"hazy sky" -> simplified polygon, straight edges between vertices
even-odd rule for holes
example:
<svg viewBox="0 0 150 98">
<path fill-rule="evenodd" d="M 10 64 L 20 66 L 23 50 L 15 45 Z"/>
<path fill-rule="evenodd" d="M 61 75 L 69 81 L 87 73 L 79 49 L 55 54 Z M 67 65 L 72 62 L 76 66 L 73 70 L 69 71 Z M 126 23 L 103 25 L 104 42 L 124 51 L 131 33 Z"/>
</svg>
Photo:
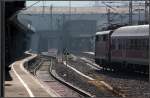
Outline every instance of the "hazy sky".
<svg viewBox="0 0 150 98">
<path fill-rule="evenodd" d="M 34 6 L 43 6 L 43 4 L 46 6 L 51 6 L 49 5 L 58 6 L 69 6 L 69 1 L 46 1 L 44 2 L 42 1 L 38 3 Z M 71 1 L 71 6 L 87 6 L 92 5 L 95 3 L 92 1 Z M 31 5 L 37 1 L 29 1 L 25 3 L 27 4 L 27 6 Z"/>
<path fill-rule="evenodd" d="M 49 5 L 58 6 L 69 6 L 69 1 L 43 1 L 45 2 L 41 1 L 40 2 L 34 5 L 35 6 L 44 6 L 42 5 L 47 6 L 51 6 Z M 101 3 L 101 1 L 96 2 L 92 1 L 71 1 L 71 6 L 73 7 L 78 6 L 76 7 L 87 6 L 93 6 L 97 4 L 101 6 L 103 6 L 105 5 Z M 110 5 L 121 5 L 119 4 L 123 5 L 121 4 L 126 5 L 129 3 L 126 1 L 125 0 L 123 4 L 123 1 L 114 1 L 119 3 L 110 3 Z M 29 6 L 35 3 L 36 2 L 38 1 L 28 1 L 27 0 L 26 5 Z"/>
</svg>

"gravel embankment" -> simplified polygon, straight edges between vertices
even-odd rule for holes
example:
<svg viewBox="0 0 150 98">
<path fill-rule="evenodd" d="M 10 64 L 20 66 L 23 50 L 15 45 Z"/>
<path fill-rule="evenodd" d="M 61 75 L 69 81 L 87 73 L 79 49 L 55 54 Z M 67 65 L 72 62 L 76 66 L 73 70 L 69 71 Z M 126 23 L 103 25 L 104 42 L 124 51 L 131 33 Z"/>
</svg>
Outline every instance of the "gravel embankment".
<svg viewBox="0 0 150 98">
<path fill-rule="evenodd" d="M 150 88 L 149 90 L 150 86 L 148 80 L 148 76 L 136 73 L 132 73 L 120 72 L 116 73 L 118 72 L 112 72 L 101 70 L 97 70 L 93 69 L 85 63 L 86 62 L 82 60 L 78 58 L 79 59 L 73 60 L 69 60 L 69 63 L 68 64 L 80 71 L 87 75 L 92 77 L 93 78 L 97 80 L 102 80 L 109 84 L 113 87 L 117 89 L 123 93 L 128 97 L 130 98 L 131 97 L 146 98 L 150 98 Z"/>
<path fill-rule="evenodd" d="M 94 86 L 96 85 L 91 84 L 89 80 L 81 76 L 75 72 L 69 69 L 69 68 L 62 64 L 55 64 L 57 65 L 53 66 L 53 69 L 55 69 L 58 75 L 62 77 L 63 79 L 72 84 L 75 86 L 76 86 L 92 94 L 93 95 L 95 95 L 97 97 L 105 97 L 103 96 L 107 97 L 105 96 L 109 97 L 113 97 L 114 95 L 104 87 L 103 86 L 99 87 Z"/>
</svg>

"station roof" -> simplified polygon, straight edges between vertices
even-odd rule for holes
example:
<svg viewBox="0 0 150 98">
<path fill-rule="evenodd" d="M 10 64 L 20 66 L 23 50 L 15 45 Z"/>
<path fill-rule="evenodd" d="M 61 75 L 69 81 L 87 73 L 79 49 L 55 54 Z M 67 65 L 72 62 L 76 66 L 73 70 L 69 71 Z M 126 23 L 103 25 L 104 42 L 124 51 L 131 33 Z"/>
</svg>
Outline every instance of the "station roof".
<svg viewBox="0 0 150 98">
<path fill-rule="evenodd" d="M 134 26 L 129 26 L 121 27 L 117 29 L 113 32 L 112 37 L 122 37 L 120 36 L 124 37 L 122 36 L 126 37 L 125 36 L 129 37 L 138 36 L 149 36 L 149 25 L 138 25 Z"/>
<path fill-rule="evenodd" d="M 106 31 L 104 31 L 96 32 L 96 35 L 100 35 L 109 34 L 110 32 L 110 30 Z"/>
</svg>

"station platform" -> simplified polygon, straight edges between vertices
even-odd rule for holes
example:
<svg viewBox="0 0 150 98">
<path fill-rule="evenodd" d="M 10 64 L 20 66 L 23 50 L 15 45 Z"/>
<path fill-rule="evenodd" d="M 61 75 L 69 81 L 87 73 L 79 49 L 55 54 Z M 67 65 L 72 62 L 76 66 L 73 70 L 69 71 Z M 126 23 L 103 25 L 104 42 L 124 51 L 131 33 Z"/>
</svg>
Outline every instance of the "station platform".
<svg viewBox="0 0 150 98">
<path fill-rule="evenodd" d="M 53 97 L 54 94 L 49 91 L 49 92 L 44 88 L 40 82 L 23 67 L 23 64 L 24 60 L 19 60 L 21 61 L 17 61 L 12 64 L 11 67 L 12 70 L 10 71 L 11 77 L 14 79 L 11 81 L 5 81 L 5 97 Z"/>
</svg>

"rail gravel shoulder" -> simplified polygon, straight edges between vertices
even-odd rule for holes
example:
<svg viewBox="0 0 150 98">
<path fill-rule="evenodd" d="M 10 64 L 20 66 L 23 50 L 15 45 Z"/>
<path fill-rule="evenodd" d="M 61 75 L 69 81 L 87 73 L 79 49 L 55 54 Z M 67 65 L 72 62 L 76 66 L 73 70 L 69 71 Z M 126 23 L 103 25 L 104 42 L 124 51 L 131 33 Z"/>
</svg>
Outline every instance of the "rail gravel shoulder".
<svg viewBox="0 0 150 98">
<path fill-rule="evenodd" d="M 113 87 L 107 83 L 103 81 L 100 81 L 101 84 L 107 89 L 115 94 L 120 96 L 124 98 L 126 97 L 124 93 L 120 92 L 118 89 Z M 90 61 L 83 57 L 80 58 L 80 59 L 92 65 L 98 69 L 101 69 L 101 67 L 100 67 L 96 64 L 95 63 L 93 64 L 94 63 Z M 72 54 L 73 58 L 77 58 L 78 57 Z"/>
<path fill-rule="evenodd" d="M 75 86 L 68 82 L 67 82 L 58 75 L 55 70 L 52 70 L 50 66 L 50 71 L 49 72 L 51 76 L 63 84 L 69 87 L 80 94 L 86 97 L 96 97 L 94 95 L 90 94 L 90 93 L 83 90 Z"/>
</svg>

